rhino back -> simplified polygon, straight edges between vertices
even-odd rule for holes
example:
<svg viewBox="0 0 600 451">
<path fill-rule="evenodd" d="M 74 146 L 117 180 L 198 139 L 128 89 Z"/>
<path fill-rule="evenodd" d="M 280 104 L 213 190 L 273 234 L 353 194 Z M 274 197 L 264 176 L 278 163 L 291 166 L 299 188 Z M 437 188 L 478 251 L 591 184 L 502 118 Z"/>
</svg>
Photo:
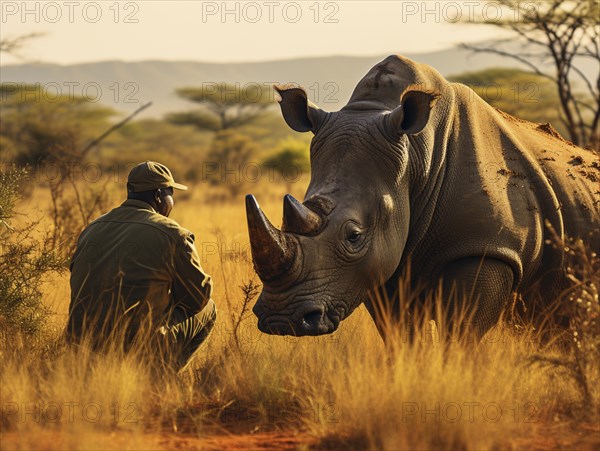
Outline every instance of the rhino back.
<svg viewBox="0 0 600 451">
<path fill-rule="evenodd" d="M 522 121 L 491 107 L 464 85 L 452 85 L 455 93 L 452 113 L 445 119 L 452 123 L 445 152 L 443 183 L 428 234 L 412 255 L 425 274 L 434 273 L 443 274 L 444 267 L 455 260 L 467 257 L 484 256 L 504 261 L 512 267 L 515 275 L 515 286 L 525 287 L 543 275 L 558 270 L 562 263 L 562 251 L 545 243 L 551 236 L 548 225 L 560 236 L 581 237 L 594 249 L 598 248 L 600 193 L 596 182 L 600 179 L 597 156 L 563 140 L 548 126 Z M 435 147 L 434 152 L 442 151 Z"/>
<path fill-rule="evenodd" d="M 599 245 L 600 217 L 600 158 L 596 153 L 579 147 L 565 140 L 554 130 L 550 124 L 535 124 L 517 119 L 502 112 L 507 121 L 512 122 L 519 133 L 523 148 L 531 152 L 537 163 L 536 169 L 549 183 L 559 202 L 558 206 L 564 225 L 564 235 L 581 238 L 589 244 L 597 249 Z"/>
</svg>

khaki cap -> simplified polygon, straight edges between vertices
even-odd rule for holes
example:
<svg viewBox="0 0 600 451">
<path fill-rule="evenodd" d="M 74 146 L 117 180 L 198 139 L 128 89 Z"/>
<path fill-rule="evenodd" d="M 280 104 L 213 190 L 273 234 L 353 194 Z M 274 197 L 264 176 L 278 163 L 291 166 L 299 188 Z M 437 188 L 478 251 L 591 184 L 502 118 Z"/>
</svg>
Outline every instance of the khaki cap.
<svg viewBox="0 0 600 451">
<path fill-rule="evenodd" d="M 149 191 L 161 188 L 166 188 L 170 187 L 181 190 L 188 190 L 187 186 L 175 182 L 170 170 L 164 165 L 153 161 L 146 161 L 135 166 L 129 174 L 127 182 L 130 188 L 134 192 L 138 192 Z"/>
</svg>

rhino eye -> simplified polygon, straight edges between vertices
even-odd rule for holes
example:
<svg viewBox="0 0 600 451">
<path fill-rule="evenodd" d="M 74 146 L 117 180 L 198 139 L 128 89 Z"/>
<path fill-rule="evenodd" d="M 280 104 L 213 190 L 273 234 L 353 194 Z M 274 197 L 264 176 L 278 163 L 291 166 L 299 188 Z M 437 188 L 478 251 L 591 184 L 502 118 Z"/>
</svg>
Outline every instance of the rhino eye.
<svg viewBox="0 0 600 451">
<path fill-rule="evenodd" d="M 343 231 L 343 238 L 346 243 L 345 245 L 348 249 L 348 250 L 353 252 L 358 250 L 363 244 L 365 235 L 363 230 L 355 222 L 350 221 L 345 224 Z"/>
<path fill-rule="evenodd" d="M 347 238 L 347 239 L 350 243 L 355 244 L 360 241 L 361 235 L 362 235 L 360 231 L 352 231 L 348 237 Z"/>
</svg>

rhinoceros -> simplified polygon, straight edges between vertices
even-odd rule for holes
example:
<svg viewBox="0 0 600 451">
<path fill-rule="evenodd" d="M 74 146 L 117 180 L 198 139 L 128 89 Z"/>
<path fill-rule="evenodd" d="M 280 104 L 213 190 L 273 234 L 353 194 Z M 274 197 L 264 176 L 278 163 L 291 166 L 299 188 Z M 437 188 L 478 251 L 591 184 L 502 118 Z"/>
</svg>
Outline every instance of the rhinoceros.
<svg viewBox="0 0 600 451">
<path fill-rule="evenodd" d="M 302 204 L 289 195 L 284 196 L 282 228 L 278 230 L 265 216 L 252 194 L 245 198 L 253 264 L 264 288 L 253 309 L 261 331 L 271 334 L 304 336 L 325 334 L 333 332 L 363 301 L 382 333 L 383 329 L 372 298 L 375 290 L 385 290 L 390 312 L 399 312 L 403 300 L 397 296 L 398 280 L 410 261 L 412 286 L 423 282 L 433 290 L 441 285 L 447 295 L 452 289 L 466 298 L 472 330 L 479 338 L 498 322 L 501 312 L 515 293 L 522 293 L 539 286 L 548 297 L 564 275 L 562 247 L 553 245 L 553 238 L 580 237 L 598 253 L 600 224 L 599 157 L 563 139 L 549 124 L 536 124 L 518 119 L 490 106 L 465 85 L 447 82 L 434 68 L 393 54 L 374 66 L 358 83 L 348 103 L 338 112 L 326 112 L 313 105 L 302 88 L 295 85 L 276 86 L 284 119 L 294 131 L 314 133 L 310 148 L 311 179 Z"/>
</svg>

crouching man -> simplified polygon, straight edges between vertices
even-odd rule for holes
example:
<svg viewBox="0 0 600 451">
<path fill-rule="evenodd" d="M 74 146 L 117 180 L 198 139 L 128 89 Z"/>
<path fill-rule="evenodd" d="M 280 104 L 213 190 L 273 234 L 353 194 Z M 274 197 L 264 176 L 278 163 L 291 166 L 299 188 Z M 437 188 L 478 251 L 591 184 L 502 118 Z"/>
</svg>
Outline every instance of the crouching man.
<svg viewBox="0 0 600 451">
<path fill-rule="evenodd" d="M 187 190 L 186 186 L 176 183 L 168 167 L 155 162 L 147 161 L 134 167 L 128 177 L 127 187 L 128 197 L 123 204 L 92 222 L 80 235 L 71 265 L 71 299 L 66 335 L 68 342 L 78 344 L 85 340 L 95 349 L 107 349 L 115 346 L 126 351 L 134 349 L 150 354 L 178 371 L 185 366 L 212 329 L 216 318 L 216 308 L 211 296 L 212 280 L 202 269 L 194 243 L 194 236 L 168 217 L 172 210 L 174 189 Z"/>
</svg>

